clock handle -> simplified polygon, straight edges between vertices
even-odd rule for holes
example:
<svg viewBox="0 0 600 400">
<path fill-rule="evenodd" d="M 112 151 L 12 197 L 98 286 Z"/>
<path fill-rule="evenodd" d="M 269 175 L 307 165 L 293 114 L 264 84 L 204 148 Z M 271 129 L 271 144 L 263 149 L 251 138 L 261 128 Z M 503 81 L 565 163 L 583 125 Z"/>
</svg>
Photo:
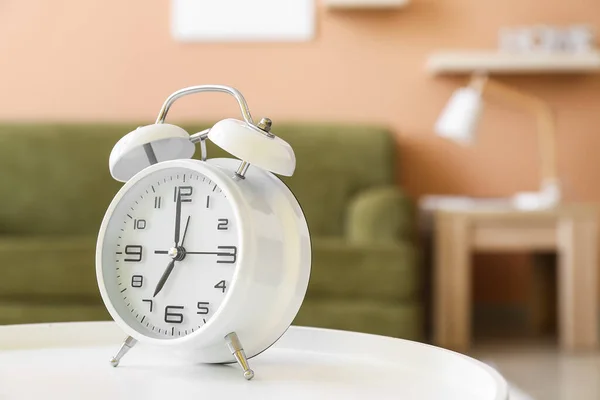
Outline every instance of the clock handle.
<svg viewBox="0 0 600 400">
<path fill-rule="evenodd" d="M 164 123 L 168 112 L 173 103 L 180 98 L 189 95 L 204 92 L 217 92 L 230 94 L 237 100 L 243 117 L 246 122 L 254 126 L 254 123 L 245 99 L 241 93 L 236 89 L 232 87 L 221 85 L 199 85 L 197 86 L 193 86 L 181 89 L 171 94 L 164 103 L 157 117 L 156 124 Z"/>
<path fill-rule="evenodd" d="M 200 143 L 201 151 L 201 160 L 206 162 L 207 158 L 207 154 L 206 141 L 208 138 L 208 136 L 210 129 L 206 129 L 202 131 L 192 135 L 190 135 L 190 141 L 195 144 Z"/>
<path fill-rule="evenodd" d="M 287 143 L 274 135 L 271 131 L 272 121 L 268 118 L 262 118 L 258 123 L 254 123 L 245 99 L 239 91 L 232 87 L 221 85 L 198 85 L 181 89 L 171 94 L 163 104 L 154 125 L 160 125 L 164 123 L 169 110 L 176 100 L 187 95 L 205 92 L 217 92 L 229 94 L 237 100 L 244 122 L 231 119 L 221 120 L 210 129 L 210 133 L 203 131 L 190 137 L 192 143 L 200 143 L 202 147 L 202 159 L 206 158 L 205 144 L 204 140 L 208 137 L 218 146 L 242 161 L 235 173 L 233 179 L 244 179 L 248 167 L 252 164 L 271 172 L 291 177 L 295 168 L 296 160 L 291 146 Z M 149 163 L 153 164 L 156 160 L 151 144 L 147 143 L 143 146 Z M 257 151 L 258 146 L 261 150 Z"/>
</svg>

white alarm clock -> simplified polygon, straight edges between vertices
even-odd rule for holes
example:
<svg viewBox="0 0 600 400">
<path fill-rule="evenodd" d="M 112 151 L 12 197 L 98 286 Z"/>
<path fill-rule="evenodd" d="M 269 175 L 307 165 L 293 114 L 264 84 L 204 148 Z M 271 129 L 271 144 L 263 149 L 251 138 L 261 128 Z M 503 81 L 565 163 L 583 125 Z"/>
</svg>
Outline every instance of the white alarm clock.
<svg viewBox="0 0 600 400">
<path fill-rule="evenodd" d="M 111 316 L 128 336 L 111 363 L 114 367 L 137 342 L 168 347 L 192 356 L 198 362 L 215 363 L 239 362 L 247 380 L 255 376 L 246 361 L 268 348 L 286 331 L 300 308 L 308 285 L 311 263 L 311 245 L 308 227 L 301 208 L 291 191 L 275 174 L 291 176 L 295 168 L 295 155 L 290 145 L 270 132 L 271 121 L 265 118 L 255 125 L 242 94 L 230 87 L 213 85 L 186 88 L 172 94 L 165 102 L 155 124 L 141 127 L 122 138 L 111 152 L 109 164 L 112 177 L 125 183 L 110 204 L 101 225 L 96 250 L 96 272 L 101 296 Z M 233 95 L 239 103 L 244 120 L 227 119 L 219 122 L 209 129 L 191 136 L 182 128 L 164 123 L 169 108 L 179 97 L 200 92 L 223 92 Z M 206 159 L 206 138 L 239 159 Z M 202 145 L 202 161 L 191 159 L 197 142 Z"/>
</svg>

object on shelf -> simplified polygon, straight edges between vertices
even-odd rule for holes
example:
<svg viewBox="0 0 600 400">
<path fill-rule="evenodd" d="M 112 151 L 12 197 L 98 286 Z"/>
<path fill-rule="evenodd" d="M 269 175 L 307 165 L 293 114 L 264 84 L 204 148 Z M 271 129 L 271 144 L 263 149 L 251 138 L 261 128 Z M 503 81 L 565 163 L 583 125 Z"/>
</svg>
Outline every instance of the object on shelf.
<svg viewBox="0 0 600 400">
<path fill-rule="evenodd" d="M 429 56 L 426 67 L 429 72 L 435 74 L 471 74 L 475 72 L 510 74 L 565 73 L 581 73 L 600 72 L 600 52 L 596 50 L 587 52 L 575 53 L 547 53 L 543 52 L 520 54 L 490 50 L 460 50 L 454 51 L 450 50 L 437 52 Z"/>
<path fill-rule="evenodd" d="M 533 33 L 531 29 L 521 28 L 500 28 L 498 35 L 499 50 L 517 53 L 524 53 L 532 51 L 534 47 L 535 41 Z"/>
<path fill-rule="evenodd" d="M 569 39 L 569 43 L 572 51 L 579 52 L 586 52 L 593 51 L 595 46 L 594 39 L 594 35 L 592 29 L 588 26 L 581 25 L 583 26 L 573 26 L 569 29 L 567 34 Z"/>
<path fill-rule="evenodd" d="M 393 9 L 402 8 L 406 6 L 410 3 L 410 0 L 325 0 L 325 4 L 327 8 L 334 9 Z"/>
<path fill-rule="evenodd" d="M 530 27 L 504 27 L 499 30 L 498 38 L 499 50 L 514 53 L 535 53 L 539 52 L 556 53 L 577 53 L 593 51 L 594 45 L 594 37 L 592 29 L 588 26 L 584 25 L 575 25 L 564 28 L 552 26 L 541 25 Z"/>
<path fill-rule="evenodd" d="M 554 115 L 547 103 L 536 97 L 522 92 L 492 80 L 485 76 L 478 75 L 472 78 L 469 86 L 457 90 L 452 96 L 439 118 L 435 126 L 435 132 L 440 136 L 467 145 L 473 145 L 478 125 L 483 109 L 483 98 L 490 94 L 527 110 L 536 117 L 538 124 L 538 139 L 540 151 L 540 166 L 541 182 L 539 191 L 528 193 L 518 193 L 513 198 L 513 204 L 516 208 L 530 210 L 545 209 L 554 207 L 560 203 L 561 197 L 560 183 L 557 175 Z"/>
</svg>

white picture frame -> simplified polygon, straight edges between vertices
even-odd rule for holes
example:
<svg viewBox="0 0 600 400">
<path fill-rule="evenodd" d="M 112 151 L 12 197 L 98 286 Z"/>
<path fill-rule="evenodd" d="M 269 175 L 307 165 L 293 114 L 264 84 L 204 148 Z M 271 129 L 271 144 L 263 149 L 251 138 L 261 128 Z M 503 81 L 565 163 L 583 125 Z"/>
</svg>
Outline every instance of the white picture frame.
<svg viewBox="0 0 600 400">
<path fill-rule="evenodd" d="M 183 42 L 293 42 L 308 41 L 313 39 L 315 30 L 315 0 L 171 0 L 171 34 L 175 40 Z"/>
</svg>

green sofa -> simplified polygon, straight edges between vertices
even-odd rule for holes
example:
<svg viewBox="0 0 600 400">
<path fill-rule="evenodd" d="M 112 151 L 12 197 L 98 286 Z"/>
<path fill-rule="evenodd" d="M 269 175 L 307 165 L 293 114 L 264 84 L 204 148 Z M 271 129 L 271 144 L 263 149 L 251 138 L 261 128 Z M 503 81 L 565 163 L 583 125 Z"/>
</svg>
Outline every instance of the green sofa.
<svg viewBox="0 0 600 400">
<path fill-rule="evenodd" d="M 422 339 L 422 323 L 417 252 L 412 242 L 413 219 L 411 203 L 395 184 L 395 142 L 387 130 L 375 127 L 297 124 L 275 125 L 272 130 L 293 145 L 297 158 L 297 169 L 294 176 L 285 180 L 297 196 L 307 216 L 313 244 L 313 264 L 308 293 L 294 324 L 359 331 L 413 339 Z M 134 129 L 136 125 L 119 124 L 74 125 L 8 124 L 0 124 L 0 267 L 0 324 L 108 319 L 96 285 L 94 261 L 96 235 L 105 210 L 121 184 L 111 178 L 108 169 L 108 159 L 111 148 L 122 135 Z M 224 152 L 209 143 L 209 157 L 225 157 Z M 204 126 L 183 125 L 191 134 L 200 131 Z"/>
</svg>

